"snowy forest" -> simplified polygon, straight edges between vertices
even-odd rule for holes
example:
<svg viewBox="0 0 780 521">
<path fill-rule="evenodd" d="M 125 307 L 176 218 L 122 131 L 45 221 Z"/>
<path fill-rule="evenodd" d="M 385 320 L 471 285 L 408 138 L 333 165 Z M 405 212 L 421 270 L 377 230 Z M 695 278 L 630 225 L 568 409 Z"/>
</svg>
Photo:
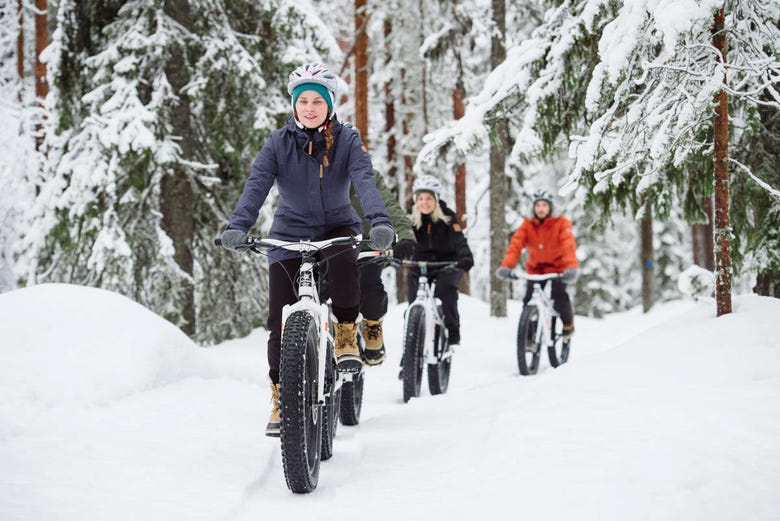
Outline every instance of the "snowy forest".
<svg viewBox="0 0 780 521">
<path fill-rule="evenodd" d="M 432 174 L 442 179 L 445 199 L 461 220 L 477 262 L 464 289 L 489 305 L 492 316 L 505 316 L 507 301 L 520 291 L 493 276 L 513 232 L 530 212 L 531 193 L 541 186 L 556 194 L 554 209 L 573 221 L 581 272 L 576 286 L 575 313 L 594 317 L 678 298 L 680 274 L 700 266 L 701 294 L 716 294 L 718 314 L 729 313 L 731 292 L 780 296 L 780 0 L 138 0 L 2 0 L 0 12 L 0 292 L 52 281 L 98 287 L 127 296 L 173 323 L 202 346 L 245 335 L 266 322 L 267 265 L 247 256 L 228 255 L 212 243 L 227 223 L 256 154 L 271 131 L 282 126 L 291 109 L 285 85 L 290 71 L 304 62 L 323 62 L 339 73 L 343 84 L 335 112 L 359 129 L 379 170 L 405 207 L 410 203 L 412 182 L 418 174 Z M 274 207 L 266 203 L 254 232 L 266 234 Z"/>
</svg>

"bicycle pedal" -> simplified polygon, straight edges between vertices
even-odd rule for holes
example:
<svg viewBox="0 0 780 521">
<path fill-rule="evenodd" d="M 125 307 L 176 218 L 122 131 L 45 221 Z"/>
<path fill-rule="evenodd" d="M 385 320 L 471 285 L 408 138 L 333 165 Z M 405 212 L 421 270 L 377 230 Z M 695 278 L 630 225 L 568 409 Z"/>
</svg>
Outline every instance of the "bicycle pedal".
<svg viewBox="0 0 780 521">
<path fill-rule="evenodd" d="M 363 362 L 359 359 L 354 359 L 350 358 L 345 360 L 339 361 L 337 364 L 337 370 L 341 373 L 355 373 L 360 372 L 363 366 Z"/>
</svg>

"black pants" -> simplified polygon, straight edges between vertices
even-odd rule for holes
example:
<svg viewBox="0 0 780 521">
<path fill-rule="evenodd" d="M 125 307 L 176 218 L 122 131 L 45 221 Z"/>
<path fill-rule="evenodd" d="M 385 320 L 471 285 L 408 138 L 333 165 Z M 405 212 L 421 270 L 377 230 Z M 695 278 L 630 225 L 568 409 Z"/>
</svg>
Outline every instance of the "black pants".
<svg viewBox="0 0 780 521">
<path fill-rule="evenodd" d="M 442 300 L 445 325 L 447 327 L 450 344 L 460 344 L 460 324 L 458 306 L 458 287 L 464 271 L 457 269 L 449 269 L 428 274 L 429 282 L 436 281 L 434 296 Z M 416 270 L 409 270 L 407 279 L 408 283 L 407 290 L 407 299 L 410 304 L 415 300 L 418 286 L 419 274 Z"/>
<path fill-rule="evenodd" d="M 552 280 L 551 296 L 553 300 L 553 307 L 559 314 L 564 324 L 569 324 L 573 323 L 573 311 L 570 299 L 566 290 L 566 284 L 558 279 Z M 529 281 L 526 288 L 526 293 L 523 300 L 524 305 L 530 301 L 533 293 L 533 282 Z M 548 281 L 543 281 L 539 283 L 543 289 Z"/>
<path fill-rule="evenodd" d="M 360 278 L 360 310 L 364 319 L 371 320 L 379 320 L 387 313 L 388 305 L 388 297 L 383 284 L 381 276 L 382 271 L 385 265 L 376 262 L 370 259 L 362 259 L 358 263 Z"/>
<path fill-rule="evenodd" d="M 328 292 L 332 302 L 332 312 L 340 322 L 354 322 L 359 314 L 360 292 L 357 264 L 358 249 L 347 246 L 331 246 L 322 252 L 321 257 L 327 261 L 320 268 L 319 277 L 326 274 L 330 282 Z M 271 264 L 269 268 L 269 312 L 267 326 L 269 331 L 268 350 L 269 375 L 272 382 L 278 383 L 281 345 L 281 326 L 282 310 L 285 305 L 294 303 L 298 300 L 297 272 L 301 264 L 301 259 L 291 259 Z M 325 236 L 328 238 L 351 235 L 351 230 L 337 229 Z"/>
<path fill-rule="evenodd" d="M 388 297 L 383 284 L 381 276 L 382 271 L 386 265 L 368 258 L 359 260 L 357 264 L 359 273 L 360 287 L 360 313 L 362 313 L 364 319 L 373 320 L 379 320 L 387 313 L 388 305 Z M 325 275 L 325 277 L 319 277 L 319 295 L 322 302 L 326 302 L 330 295 L 328 279 Z"/>
</svg>

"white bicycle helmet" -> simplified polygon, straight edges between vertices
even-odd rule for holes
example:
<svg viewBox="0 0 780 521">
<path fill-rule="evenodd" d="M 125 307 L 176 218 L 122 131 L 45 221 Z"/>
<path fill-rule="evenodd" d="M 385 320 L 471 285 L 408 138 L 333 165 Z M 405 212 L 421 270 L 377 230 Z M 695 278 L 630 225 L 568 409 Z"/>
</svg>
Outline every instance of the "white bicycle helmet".
<svg viewBox="0 0 780 521">
<path fill-rule="evenodd" d="M 547 190 L 539 189 L 533 193 L 533 202 L 534 204 L 540 200 L 548 202 L 551 206 L 553 203 L 553 196 Z"/>
<path fill-rule="evenodd" d="M 532 194 L 533 202 L 533 206 L 539 201 L 546 201 L 550 206 L 550 213 L 552 213 L 553 207 L 553 195 L 549 192 L 543 189 L 538 189 Z"/>
<path fill-rule="evenodd" d="M 288 94 L 292 96 L 294 89 L 301 84 L 310 83 L 318 84 L 323 86 L 332 94 L 334 104 L 338 91 L 338 84 L 336 75 L 326 66 L 321 63 L 308 63 L 298 67 L 290 74 L 287 86 Z"/>
<path fill-rule="evenodd" d="M 438 201 L 441 190 L 441 184 L 438 178 L 431 175 L 424 174 L 417 177 L 413 184 L 413 193 L 416 198 L 419 191 L 427 191 L 433 193 L 437 200 Z"/>
</svg>

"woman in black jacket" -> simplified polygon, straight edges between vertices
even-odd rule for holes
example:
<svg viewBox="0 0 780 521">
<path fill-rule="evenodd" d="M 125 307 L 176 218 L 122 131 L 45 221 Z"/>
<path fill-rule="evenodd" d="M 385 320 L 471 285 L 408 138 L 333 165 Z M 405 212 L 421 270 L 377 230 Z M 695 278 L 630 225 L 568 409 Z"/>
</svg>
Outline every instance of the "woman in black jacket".
<svg viewBox="0 0 780 521">
<path fill-rule="evenodd" d="M 460 345 L 460 325 L 458 307 L 458 286 L 464 271 L 469 271 L 474 264 L 473 257 L 461 228 L 457 221 L 455 213 L 446 206 L 439 198 L 441 184 L 435 176 L 423 175 L 417 178 L 413 186 L 414 202 L 410 217 L 417 241 L 414 260 L 423 261 L 457 261 L 457 269 L 429 271 L 429 278 L 436 281 L 435 296 L 442 300 L 445 323 L 448 330 L 450 346 Z M 416 298 L 418 282 L 418 272 L 410 271 L 408 279 L 408 291 L 407 296 L 410 303 Z"/>
</svg>

